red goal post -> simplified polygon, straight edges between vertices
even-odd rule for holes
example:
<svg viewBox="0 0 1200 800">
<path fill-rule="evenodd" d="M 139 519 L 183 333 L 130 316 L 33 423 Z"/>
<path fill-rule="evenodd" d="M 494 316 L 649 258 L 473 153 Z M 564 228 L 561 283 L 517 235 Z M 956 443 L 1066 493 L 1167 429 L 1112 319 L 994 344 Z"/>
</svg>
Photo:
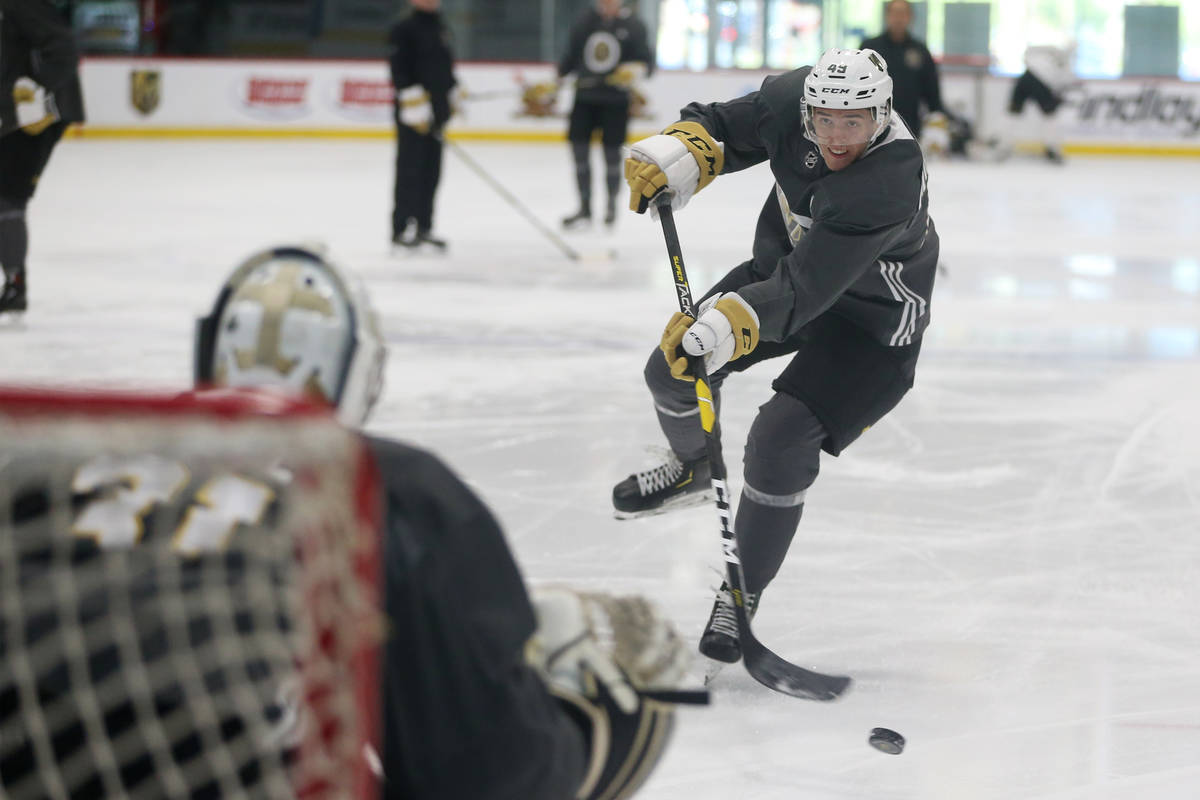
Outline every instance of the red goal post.
<svg viewBox="0 0 1200 800">
<path fill-rule="evenodd" d="M 377 797 L 379 723 L 378 654 L 382 634 L 378 492 L 372 461 L 360 436 L 338 425 L 324 409 L 272 396 L 235 392 L 177 396 L 0 389 L 0 797 Z"/>
</svg>

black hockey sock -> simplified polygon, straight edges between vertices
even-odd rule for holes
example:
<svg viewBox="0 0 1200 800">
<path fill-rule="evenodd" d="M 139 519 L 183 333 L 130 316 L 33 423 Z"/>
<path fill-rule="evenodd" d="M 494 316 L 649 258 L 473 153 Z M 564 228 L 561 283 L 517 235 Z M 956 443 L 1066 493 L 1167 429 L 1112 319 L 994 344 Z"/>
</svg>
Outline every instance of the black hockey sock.
<svg viewBox="0 0 1200 800">
<path fill-rule="evenodd" d="M 774 578 L 788 550 L 801 516 L 807 490 L 819 475 L 821 445 L 826 436 L 824 426 L 803 402 L 787 394 L 778 393 L 760 407 L 747 439 L 744 458 L 744 483 L 735 523 L 748 591 L 758 593 Z"/>
<path fill-rule="evenodd" d="M 28 246 L 28 235 L 24 209 L 15 207 L 0 198 L 0 265 L 6 277 L 24 273 Z"/>
<path fill-rule="evenodd" d="M 620 148 L 616 146 L 604 146 L 604 153 L 606 168 L 606 177 L 607 199 L 610 207 L 616 205 L 619 190 L 623 175 L 623 163 Z"/>
<path fill-rule="evenodd" d="M 776 575 L 788 551 L 803 511 L 803 504 L 784 506 L 766 505 L 750 498 L 744 490 L 739 501 L 734 527 L 738 540 L 739 553 L 743 567 L 747 591 L 754 594 L 760 593 Z"/>
<path fill-rule="evenodd" d="M 590 143 L 586 141 L 572 141 L 571 145 L 574 160 L 577 185 L 580 198 L 580 210 L 590 214 L 591 206 L 591 173 L 589 159 L 589 149 Z"/>
</svg>

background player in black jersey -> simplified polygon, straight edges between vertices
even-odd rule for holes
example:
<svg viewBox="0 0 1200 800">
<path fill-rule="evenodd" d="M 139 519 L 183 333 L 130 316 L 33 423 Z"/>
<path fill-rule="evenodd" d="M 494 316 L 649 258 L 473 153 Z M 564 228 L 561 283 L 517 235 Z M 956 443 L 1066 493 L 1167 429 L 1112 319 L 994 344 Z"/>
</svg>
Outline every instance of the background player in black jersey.
<svg viewBox="0 0 1200 800">
<path fill-rule="evenodd" d="M 592 177 L 589 159 L 590 143 L 594 131 L 600 129 L 606 170 L 605 179 L 607 194 L 605 225 L 615 223 L 617 199 L 621 180 L 621 149 L 627 135 L 630 112 L 630 89 L 635 81 L 653 71 L 654 57 L 644 25 L 629 9 L 623 9 L 621 0 L 596 0 L 594 7 L 583 12 L 572 28 L 567 47 L 557 66 L 559 80 L 572 73 L 576 74 L 575 97 L 569 119 L 568 136 L 574 161 L 580 202 L 579 211 L 563 220 L 563 226 L 569 229 L 590 225 Z"/>
<path fill-rule="evenodd" d="M 626 166 L 633 211 L 644 212 L 658 192 L 669 192 L 676 209 L 720 175 L 768 161 L 776 181 L 759 215 L 751 258 L 730 271 L 703 299 L 698 320 L 676 313 L 644 369 L 658 418 L 674 454 L 667 464 L 629 477 L 614 488 L 613 502 L 619 516 L 633 516 L 701 500 L 711 478 L 696 403 L 679 347 L 692 355 L 705 355 L 714 395 L 728 376 L 780 355 L 790 357 L 772 384 L 775 393 L 759 408 L 745 447 L 744 482 L 735 523 L 751 610 L 781 564 L 801 517 L 806 492 L 818 475 L 820 450 L 836 456 L 896 405 L 912 385 L 923 332 L 928 323 L 939 244 L 929 213 L 921 148 L 892 112 L 892 81 L 881 58 L 874 51 L 835 50 L 825 52 L 815 65 L 765 79 L 760 90 L 728 102 L 687 105 L 680 120 L 660 134 L 633 144 Z M 733 608 L 722 590 L 700 643 L 703 654 L 726 663 L 740 658 Z"/>
<path fill-rule="evenodd" d="M 449 31 L 440 14 L 440 0 L 411 0 L 412 8 L 391 27 L 388 38 L 391 79 L 396 93 L 395 120 L 397 135 L 392 232 L 394 244 L 411 247 L 427 244 L 443 249 L 446 243 L 432 235 L 435 194 L 440 180 L 442 156 L 442 131 L 452 115 L 451 93 L 456 85 Z"/>
<path fill-rule="evenodd" d="M 78 76 L 78 52 L 72 32 L 59 12 L 48 0 L 0 0 L 0 264 L 6 281 L 0 294 L 0 312 L 27 310 L 26 258 L 28 247 L 26 208 L 53 150 L 69 123 L 84 121 L 82 92 Z"/>
<path fill-rule="evenodd" d="M 892 0 L 885 6 L 885 31 L 878 36 L 864 40 L 860 48 L 873 50 L 886 60 L 889 74 L 893 81 L 893 97 L 894 109 L 909 127 L 914 136 L 920 140 L 925 115 L 937 113 L 946 114 L 941 97 L 938 67 L 925 43 L 913 36 L 909 31 L 913 15 L 910 3 L 905 0 Z"/>
<path fill-rule="evenodd" d="M 378 463 L 384 498 L 384 591 L 389 634 L 384 649 L 382 684 L 384 727 L 381 755 L 387 798 L 521 798 L 525 800 L 629 796 L 653 767 L 665 747 L 673 721 L 673 706 L 645 696 L 646 688 L 673 688 L 687 667 L 687 651 L 669 624 L 645 600 L 578 593 L 567 589 L 539 590 L 532 604 L 498 524 L 481 500 L 433 454 L 397 442 L 371 436 L 365 438 Z M 288 247 L 259 252 L 234 271 L 221 290 L 211 313 L 197 323 L 196 376 L 198 386 L 274 387 L 334 404 L 343 423 L 362 423 L 380 392 L 385 354 L 378 323 L 363 291 L 315 249 Z M 611 629 L 614 641 L 604 644 L 595 636 L 599 628 Z"/>
</svg>

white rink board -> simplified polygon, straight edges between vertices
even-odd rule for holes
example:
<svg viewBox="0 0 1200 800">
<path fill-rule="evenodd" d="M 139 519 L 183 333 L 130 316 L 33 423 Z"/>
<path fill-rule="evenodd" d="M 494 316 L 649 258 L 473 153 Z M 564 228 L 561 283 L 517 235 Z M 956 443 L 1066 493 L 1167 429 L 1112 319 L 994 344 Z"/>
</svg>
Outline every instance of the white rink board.
<svg viewBox="0 0 1200 800">
<path fill-rule="evenodd" d="M 85 130 L 97 134 L 236 134 L 391 135 L 392 94 L 384 61 L 228 60 L 96 58 L 85 60 L 82 71 L 89 122 Z M 1060 117 L 1067 145 L 1145 150 L 1158 147 L 1200 154 L 1200 83 L 1148 79 L 1140 80 L 1084 81 L 1070 91 Z M 519 115 L 519 85 L 553 78 L 552 64 L 462 64 L 455 70 L 470 99 L 451 125 L 451 132 L 464 138 L 553 139 L 565 135 L 563 116 L 539 119 Z M 656 73 L 643 87 L 648 99 L 647 117 L 633 120 L 632 136 L 646 135 L 677 119 L 678 110 L 692 100 L 709 101 L 734 98 L 758 87 L 768 72 L 718 70 L 698 73 L 677 71 Z M 976 120 L 980 134 L 1030 138 L 1035 111 L 1017 119 L 1005 111 L 1014 78 L 943 72 L 942 85 L 948 106 Z M 134 75 L 151 74 L 158 87 L 135 108 Z M 571 101 L 569 90 L 559 99 L 558 110 L 565 113 Z"/>
</svg>

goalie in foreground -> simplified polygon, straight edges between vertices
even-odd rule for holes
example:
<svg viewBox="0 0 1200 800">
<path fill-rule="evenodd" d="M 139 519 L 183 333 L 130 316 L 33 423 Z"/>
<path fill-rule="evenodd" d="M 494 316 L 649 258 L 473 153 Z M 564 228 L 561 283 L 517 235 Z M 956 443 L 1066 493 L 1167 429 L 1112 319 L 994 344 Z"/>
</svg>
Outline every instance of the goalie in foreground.
<svg viewBox="0 0 1200 800">
<path fill-rule="evenodd" d="M 539 590 L 530 598 L 498 524 L 479 498 L 434 455 L 395 441 L 365 437 L 379 467 L 384 498 L 383 587 L 389 629 L 382 659 L 383 742 L 379 752 L 386 798 L 614 798 L 631 796 L 662 756 L 673 722 L 673 706 L 650 695 L 677 688 L 689 661 L 684 646 L 669 623 L 644 599 L 554 589 Z M 334 404 L 344 424 L 361 425 L 379 396 L 386 353 L 378 323 L 364 293 L 321 254 L 310 249 L 284 247 L 258 253 L 236 269 L 221 290 L 211 314 L 197 323 L 195 368 L 198 387 L 271 387 Z"/>
</svg>

